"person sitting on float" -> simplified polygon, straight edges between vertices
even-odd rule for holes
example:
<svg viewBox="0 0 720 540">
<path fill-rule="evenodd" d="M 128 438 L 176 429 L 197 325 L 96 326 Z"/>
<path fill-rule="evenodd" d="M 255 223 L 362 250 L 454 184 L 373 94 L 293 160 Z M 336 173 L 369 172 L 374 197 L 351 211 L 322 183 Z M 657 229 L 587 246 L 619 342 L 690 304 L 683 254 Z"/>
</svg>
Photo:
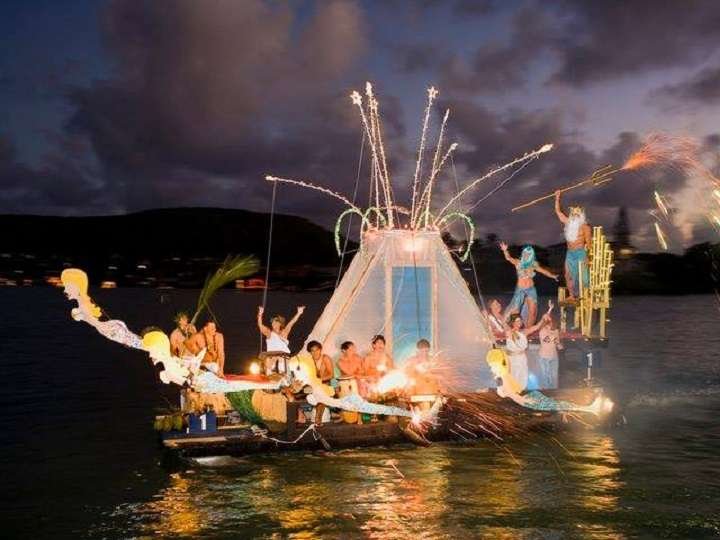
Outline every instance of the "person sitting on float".
<svg viewBox="0 0 720 540">
<path fill-rule="evenodd" d="M 195 327 L 190 321 L 188 314 L 184 311 L 180 311 L 176 315 L 174 319 L 176 327 L 172 332 L 170 336 L 170 346 L 172 355 L 181 358 L 187 353 L 184 343 L 188 339 L 193 335 L 197 333 L 197 329 Z"/>
<path fill-rule="evenodd" d="M 383 376 L 393 369 L 394 364 L 391 356 L 386 351 L 386 342 L 383 335 L 375 335 L 371 341 L 371 351 L 367 354 L 363 360 L 363 366 L 362 368 L 363 374 L 371 383 L 376 382 Z"/>
<path fill-rule="evenodd" d="M 534 248 L 528 245 L 524 247 L 519 260 L 511 256 L 508 251 L 508 245 L 501 241 L 500 246 L 506 260 L 515 266 L 517 274 L 517 283 L 514 295 L 506 311 L 506 316 L 512 313 L 520 312 L 526 325 L 531 327 L 535 322 L 537 315 L 538 297 L 534 282 L 535 273 L 538 272 L 557 281 L 560 277 L 537 263 Z"/>
<path fill-rule="evenodd" d="M 540 392 L 535 390 L 525 393 L 520 382 L 517 381 L 511 372 L 511 367 L 505 352 L 500 349 L 491 349 L 487 354 L 486 359 L 493 373 L 498 379 L 497 393 L 501 397 L 510 399 L 522 406 L 535 410 L 544 411 L 573 412 L 588 412 L 597 416 L 611 412 L 613 405 L 611 400 L 599 394 L 590 405 L 579 405 L 572 402 L 553 399 Z"/>
<path fill-rule="evenodd" d="M 195 334 L 185 341 L 185 347 L 192 355 L 196 355 L 203 349 L 207 349 L 202 360 L 202 366 L 221 377 L 224 375 L 224 363 L 225 359 L 224 338 L 223 334 L 218 331 L 215 321 L 208 321 L 199 332 Z"/>
<path fill-rule="evenodd" d="M 527 336 L 535 332 L 547 323 L 549 314 L 545 314 L 538 323 L 530 327 L 523 329 L 523 320 L 519 313 L 514 313 L 510 315 L 508 323 L 509 327 L 506 333 L 506 339 L 505 346 L 509 356 L 509 368 L 513 377 L 517 382 L 522 392 L 528 387 L 528 361 L 526 353 L 528 348 L 528 341 Z"/>
<path fill-rule="evenodd" d="M 286 324 L 286 318 L 280 315 L 276 315 L 272 317 L 270 327 L 264 325 L 263 321 L 264 307 L 258 306 L 257 323 L 260 332 L 266 339 L 266 352 L 273 352 L 290 354 L 289 343 L 289 334 L 305 310 L 305 306 L 298 306 L 297 311 L 293 318 Z"/>
<path fill-rule="evenodd" d="M 338 366 L 342 377 L 359 377 L 362 373 L 362 358 L 357 353 L 355 344 L 351 341 L 346 341 L 341 344 L 341 354 L 338 362 Z"/>
<path fill-rule="evenodd" d="M 323 353 L 322 344 L 314 340 L 307 343 L 306 350 L 311 356 L 315 364 L 318 379 L 324 384 L 330 385 L 334 377 L 334 368 L 332 360 L 329 356 Z"/>
</svg>

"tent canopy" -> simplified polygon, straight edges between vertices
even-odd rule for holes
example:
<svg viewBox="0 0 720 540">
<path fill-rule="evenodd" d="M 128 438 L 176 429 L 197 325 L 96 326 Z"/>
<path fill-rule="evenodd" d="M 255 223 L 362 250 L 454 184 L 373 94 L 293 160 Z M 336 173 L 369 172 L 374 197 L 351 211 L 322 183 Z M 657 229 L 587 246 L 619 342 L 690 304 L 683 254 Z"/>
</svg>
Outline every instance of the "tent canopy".
<svg viewBox="0 0 720 540">
<path fill-rule="evenodd" d="M 332 356 L 339 354 L 341 342 L 353 341 L 362 354 L 369 349 L 371 337 L 379 333 L 385 336 L 388 351 L 393 357 L 396 365 L 401 366 L 415 351 L 416 341 L 427 338 L 433 351 L 447 370 L 445 385 L 455 391 L 470 391 L 495 386 L 494 379 L 485 361 L 485 355 L 493 344 L 478 307 L 438 230 L 387 229 L 373 230 L 364 233 L 362 245 L 307 339 L 321 342 L 326 353 Z"/>
</svg>

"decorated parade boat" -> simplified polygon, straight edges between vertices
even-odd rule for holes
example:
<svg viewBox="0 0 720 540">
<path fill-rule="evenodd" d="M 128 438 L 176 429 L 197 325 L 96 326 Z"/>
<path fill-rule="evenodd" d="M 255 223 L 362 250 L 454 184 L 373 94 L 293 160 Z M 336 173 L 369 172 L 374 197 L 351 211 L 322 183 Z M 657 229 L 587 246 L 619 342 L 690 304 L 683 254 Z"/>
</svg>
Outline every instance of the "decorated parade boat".
<svg viewBox="0 0 720 540">
<path fill-rule="evenodd" d="M 307 181 L 266 176 L 273 185 L 273 209 L 278 185 L 283 184 L 319 191 L 341 201 L 346 207 L 337 220 L 334 238 L 339 255 L 345 257 L 340 228 L 354 217 L 359 225 L 357 252 L 304 343 L 319 342 L 323 353 L 335 359 L 344 343 L 383 334 L 387 355 L 395 360 L 393 366 L 379 366 L 374 377 L 339 378 L 334 387 L 319 380 L 315 362 L 305 350 L 294 355 L 268 351 L 253 366 L 253 374 L 224 376 L 204 360 L 207 350 L 181 357 L 172 355 L 168 337 L 157 329 L 138 336 L 120 320 L 106 320 L 88 294 L 88 278 L 80 269 L 67 269 L 61 278 L 68 297 L 78 303 L 72 318 L 86 322 L 110 340 L 148 352 L 164 383 L 181 386 L 181 411 L 155 420 L 164 446 L 189 457 L 228 454 L 232 455 L 288 449 L 324 449 L 409 442 L 424 445 L 440 440 L 472 440 L 488 437 L 498 441 L 534 429 L 550 429 L 575 424 L 587 427 L 608 422 L 613 404 L 593 382 L 591 367 L 607 344 L 606 325 L 613 255 L 600 227 L 594 227 L 588 258 L 578 264 L 580 293 L 570 300 L 564 287 L 558 290 L 561 338 L 573 353 L 588 361 L 586 383 L 572 389 L 557 390 L 557 379 L 540 383 L 541 375 L 527 365 L 522 383 L 501 342 L 491 328 L 481 291 L 474 297 L 456 263 L 470 260 L 475 228 L 472 219 L 460 210 L 462 197 L 493 176 L 507 174 L 508 178 L 553 148 L 549 143 L 458 188 L 439 209 L 433 200 L 437 184 L 457 145 L 443 142 L 449 111 L 444 114 L 433 153 L 427 150 L 428 126 L 436 89 L 429 89 L 409 207 L 397 205 L 388 167 L 378 103 L 368 83 L 364 97 L 354 91 L 351 102 L 358 108 L 363 128 L 363 148 L 368 148 L 370 208 L 361 208 L 345 196 Z M 467 239 L 459 252 L 449 250 L 441 235 L 452 225 L 462 227 Z M 239 276 L 226 268 L 216 275 L 233 282 Z M 418 357 L 419 343 L 427 343 L 429 351 Z M 531 342 L 527 353 L 532 359 L 535 346 Z M 502 180 L 491 192 L 501 188 L 507 180 Z M 234 261 L 236 268 L 248 260 Z"/>
</svg>

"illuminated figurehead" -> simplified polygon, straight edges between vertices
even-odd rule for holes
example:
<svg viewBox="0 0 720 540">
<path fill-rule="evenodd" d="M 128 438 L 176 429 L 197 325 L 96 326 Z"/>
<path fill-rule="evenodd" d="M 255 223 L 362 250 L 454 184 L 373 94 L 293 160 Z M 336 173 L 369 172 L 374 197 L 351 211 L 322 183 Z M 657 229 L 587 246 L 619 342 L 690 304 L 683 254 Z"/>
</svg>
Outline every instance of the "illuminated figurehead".
<svg viewBox="0 0 720 540">
<path fill-rule="evenodd" d="M 293 379 L 300 382 L 304 385 L 312 387 L 313 391 L 321 391 L 329 396 L 333 396 L 334 390 L 332 387 L 323 384 L 317 375 L 317 369 L 313 360 L 309 353 L 303 352 L 291 358 L 288 362 L 287 368 L 289 373 Z"/>
<path fill-rule="evenodd" d="M 61 274 L 61 280 L 66 295 L 70 300 L 74 300 L 78 302 L 78 308 L 73 309 L 71 312 L 73 319 L 77 321 L 81 320 L 83 313 L 95 318 L 99 318 L 102 312 L 99 307 L 94 304 L 88 295 L 88 279 L 87 275 L 83 270 L 75 268 L 67 268 Z"/>
<path fill-rule="evenodd" d="M 569 242 L 574 242 L 578 239 L 581 228 L 586 224 L 586 216 L 584 208 L 580 206 L 574 206 L 569 208 L 568 220 L 564 228 L 565 239 Z"/>
<path fill-rule="evenodd" d="M 490 349 L 486 356 L 486 360 L 494 376 L 503 380 L 503 386 L 508 387 L 513 393 L 519 393 L 522 389 L 520 385 L 511 374 L 510 371 L 508 359 L 504 350 L 500 349 Z"/>
<path fill-rule="evenodd" d="M 170 342 L 168 336 L 160 331 L 150 331 L 143 336 L 142 341 L 142 347 L 149 353 L 154 365 L 162 363 L 164 370 L 159 373 L 160 380 L 165 384 L 174 383 L 181 386 L 188 381 L 191 375 L 191 371 L 185 367 L 180 359 L 172 356 L 170 348 Z"/>
</svg>

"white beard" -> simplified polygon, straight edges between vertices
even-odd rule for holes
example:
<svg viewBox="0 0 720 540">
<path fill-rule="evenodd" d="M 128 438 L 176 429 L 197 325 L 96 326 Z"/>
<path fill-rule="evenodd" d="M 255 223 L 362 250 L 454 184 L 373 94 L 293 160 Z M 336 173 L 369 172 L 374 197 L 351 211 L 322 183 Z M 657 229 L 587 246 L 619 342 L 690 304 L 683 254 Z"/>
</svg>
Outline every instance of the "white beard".
<svg viewBox="0 0 720 540">
<path fill-rule="evenodd" d="M 586 219 L 584 213 L 583 215 L 569 217 L 568 221 L 565 225 L 564 229 L 564 233 L 565 237 L 568 242 L 575 242 L 578 238 L 581 227 L 586 223 Z"/>
</svg>

